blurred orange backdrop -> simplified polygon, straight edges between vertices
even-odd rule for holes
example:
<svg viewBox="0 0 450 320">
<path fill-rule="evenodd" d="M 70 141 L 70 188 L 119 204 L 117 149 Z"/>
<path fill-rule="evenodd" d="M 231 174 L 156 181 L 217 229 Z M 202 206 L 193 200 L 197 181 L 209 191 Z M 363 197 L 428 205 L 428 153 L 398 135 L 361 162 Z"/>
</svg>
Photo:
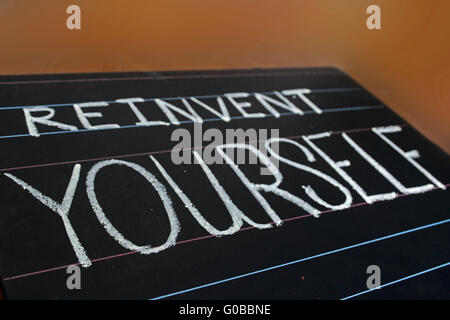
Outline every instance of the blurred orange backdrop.
<svg viewBox="0 0 450 320">
<path fill-rule="evenodd" d="M 10 74 L 172 70 L 322 66 L 337 66 L 345 71 L 446 151 L 450 153 L 450 105 L 450 0 L 397 0 L 393 1 L 339 0 L 259 0 L 163 0 L 71 0 L 0 0 L 0 74 Z M 381 7 L 381 30 L 367 30 L 366 25 L 366 7 L 374 3 Z M 81 7 L 81 30 L 67 30 L 66 25 L 66 9 L 72 3 Z"/>
</svg>

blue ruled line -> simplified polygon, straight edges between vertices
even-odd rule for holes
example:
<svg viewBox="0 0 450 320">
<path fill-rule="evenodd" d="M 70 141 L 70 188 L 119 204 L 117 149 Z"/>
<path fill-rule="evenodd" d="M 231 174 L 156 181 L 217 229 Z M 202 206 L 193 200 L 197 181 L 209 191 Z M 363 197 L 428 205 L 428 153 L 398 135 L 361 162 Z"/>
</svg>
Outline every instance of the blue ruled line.
<svg viewBox="0 0 450 320">
<path fill-rule="evenodd" d="M 141 125 L 124 125 L 117 128 L 85 129 L 81 129 L 70 131 L 59 131 L 45 132 L 39 133 L 41 137 L 45 135 L 64 134 L 86 132 L 104 131 L 107 130 L 117 130 L 131 128 L 142 128 L 154 126 L 162 126 L 158 124 L 156 125 L 145 126 Z M 380 109 L 386 107 L 383 105 L 373 105 L 371 106 L 365 106 L 347 107 L 324 109 L 321 111 L 324 113 L 341 112 L 354 111 L 358 111 L 376 109 Z M 31 137 L 31 134 L 17 134 L 11 135 L 0 136 L 0 139 L 4 139 L 24 137 Z M 224 121 L 220 118 L 210 118 L 208 119 L 203 119 L 203 123 L 204 122 Z M 284 113 L 280 113 L 280 116 L 287 116 L 300 115 L 290 112 L 286 112 Z M 236 116 L 234 117 L 230 117 L 231 120 L 244 119 L 249 119 L 248 117 L 242 116 Z M 181 124 L 195 123 L 191 120 L 186 120 L 178 122 Z M 302 112 L 305 114 L 317 114 L 311 110 L 307 110 Z M 275 116 L 272 114 L 267 114 L 262 118 L 256 118 L 261 119 L 273 117 Z"/>
<path fill-rule="evenodd" d="M 295 264 L 306 261 L 325 256 L 359 247 L 384 240 L 392 238 L 417 231 L 425 229 L 430 228 L 450 222 L 450 219 L 446 219 L 440 221 L 400 232 L 359 243 L 334 250 L 318 254 L 304 258 L 277 265 L 247 273 L 231 277 L 221 280 L 190 288 L 163 295 L 150 299 L 151 300 L 157 300 L 178 295 L 185 293 L 220 284 L 243 278 L 268 271 L 278 269 Z"/>
<path fill-rule="evenodd" d="M 346 297 L 341 299 L 342 300 L 347 300 L 357 296 L 359 296 L 375 290 L 378 290 L 387 286 L 389 286 L 400 282 L 406 280 L 419 276 L 423 274 L 449 266 L 450 266 L 450 262 L 445 263 L 422 271 L 402 278 L 385 284 L 380 286 L 376 288 L 366 290 Z"/>
<path fill-rule="evenodd" d="M 187 99 L 191 98 L 204 99 L 222 97 L 224 97 L 224 94 L 216 94 L 214 95 L 203 95 L 191 96 L 171 97 L 155 98 L 151 98 L 143 99 L 143 102 L 151 102 L 157 99 L 168 101 Z M 82 102 L 77 102 L 73 103 L 51 104 L 36 105 L 16 106 L 10 106 L 0 107 L 0 111 L 3 110 L 11 110 L 27 108 L 42 107 L 50 107 L 54 108 L 57 107 L 72 106 L 78 103 L 84 103 Z M 331 88 L 315 89 L 311 89 L 311 93 L 319 93 L 342 92 L 361 91 L 361 88 L 353 87 L 355 88 Z M 267 92 L 260 92 L 261 94 L 270 95 L 275 95 L 274 91 Z M 118 103 L 114 100 L 104 102 L 111 104 L 112 103 Z M 252 96 L 256 93 L 250 93 L 250 96 Z"/>
</svg>

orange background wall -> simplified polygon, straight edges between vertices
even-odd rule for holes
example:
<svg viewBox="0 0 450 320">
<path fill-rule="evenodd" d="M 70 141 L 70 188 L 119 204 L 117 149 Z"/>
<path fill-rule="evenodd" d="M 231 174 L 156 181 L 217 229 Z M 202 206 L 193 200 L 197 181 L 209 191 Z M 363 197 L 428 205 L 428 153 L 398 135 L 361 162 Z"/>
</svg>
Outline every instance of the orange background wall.
<svg viewBox="0 0 450 320">
<path fill-rule="evenodd" d="M 446 0 L 338 0 L 141 0 L 0 0 L 0 74 L 91 72 L 146 70 L 173 70 L 308 66 L 338 66 L 348 73 L 432 140 L 450 153 L 450 1 Z M 371 31 L 366 28 L 366 9 L 369 4 L 378 4 L 381 8 L 382 30 Z M 66 30 L 66 7 L 74 3 L 81 7 L 82 30 Z"/>
</svg>

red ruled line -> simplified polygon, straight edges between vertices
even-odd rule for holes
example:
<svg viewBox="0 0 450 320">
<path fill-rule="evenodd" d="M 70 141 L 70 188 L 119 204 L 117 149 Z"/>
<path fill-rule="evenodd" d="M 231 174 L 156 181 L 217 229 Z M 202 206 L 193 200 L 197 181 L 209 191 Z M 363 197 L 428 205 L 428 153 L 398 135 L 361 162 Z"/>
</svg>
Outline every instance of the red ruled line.
<svg viewBox="0 0 450 320">
<path fill-rule="evenodd" d="M 94 158 L 82 159 L 57 162 L 30 165 L 5 168 L 1 168 L 0 172 L 14 171 L 17 170 L 53 166 L 69 164 L 90 162 L 93 161 L 99 161 L 111 159 L 116 159 L 142 156 L 160 154 L 182 151 L 183 150 L 190 150 L 203 149 L 208 146 L 202 146 L 200 147 L 196 147 L 179 149 L 175 149 L 154 151 L 139 153 L 110 156 Z M 352 129 L 337 131 L 332 131 L 331 134 L 350 133 L 368 131 L 372 129 L 372 127 L 368 128 L 364 128 Z M 302 137 L 302 135 L 298 135 L 294 136 L 281 137 L 283 138 L 294 139 L 298 139 Z M 399 126 L 403 127 L 408 125 L 406 124 L 398 124 L 394 126 Z M 249 141 L 249 143 L 256 143 L 262 140 L 256 140 L 254 141 Z"/>
<path fill-rule="evenodd" d="M 36 275 L 64 269 L 72 265 L 80 265 L 80 263 L 73 263 L 71 264 L 64 265 L 36 271 L 3 278 L 3 281 L 7 281 L 17 279 L 24 278 Z M 97 258 L 91 260 L 92 263 L 109 260 L 138 253 L 140 253 L 136 251 L 131 251 L 123 253 Z M 206 239 L 215 238 L 215 235 L 207 235 L 203 236 L 179 241 L 175 243 L 175 245 L 184 244 L 202 240 Z M 298 220 L 314 216 L 307 214 L 301 215 L 284 219 L 281 221 L 286 222 Z M 368 205 L 368 202 L 360 202 L 352 205 L 346 209 Z M 242 228 L 237 231 L 238 232 L 256 229 L 253 225 L 248 227 Z M 321 212 L 321 215 L 333 212 L 337 212 L 340 210 L 326 210 Z M 395 199 L 403 197 L 413 195 L 411 194 L 399 194 Z M 446 187 L 450 186 L 450 183 L 445 185 Z M 440 189 L 436 187 L 432 190 Z M 274 222 L 269 223 L 274 225 Z M 380 202 L 381 200 L 374 202 Z"/>
</svg>

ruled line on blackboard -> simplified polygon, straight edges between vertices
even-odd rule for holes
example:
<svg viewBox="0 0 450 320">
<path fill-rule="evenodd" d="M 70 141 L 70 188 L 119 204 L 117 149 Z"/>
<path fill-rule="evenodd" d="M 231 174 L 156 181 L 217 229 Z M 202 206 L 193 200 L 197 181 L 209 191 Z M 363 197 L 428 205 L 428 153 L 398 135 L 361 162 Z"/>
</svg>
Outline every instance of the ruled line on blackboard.
<svg viewBox="0 0 450 320">
<path fill-rule="evenodd" d="M 383 240 L 390 239 L 407 234 L 418 231 L 438 226 L 439 225 L 445 224 L 450 222 L 450 219 L 446 219 L 437 222 L 406 230 L 392 234 L 380 237 L 370 240 L 358 243 L 348 246 L 314 255 L 304 258 L 299 259 L 281 264 L 276 265 L 269 267 L 223 279 L 218 281 L 212 282 L 187 289 L 178 291 L 152 298 L 149 300 L 158 300 L 190 292 L 224 283 L 258 274 L 269 271 L 282 268 L 302 262 L 311 260 L 325 256 L 349 250 L 355 248 L 378 242 Z"/>
<path fill-rule="evenodd" d="M 38 133 L 42 136 L 46 135 L 63 134 L 77 133 L 86 132 L 93 132 L 113 130 L 117 130 L 135 128 L 147 128 L 155 126 L 162 126 L 160 125 L 152 125 L 148 126 L 138 125 L 126 125 L 116 128 L 109 128 L 87 129 L 81 129 L 70 131 L 55 131 Z M 385 105 L 371 105 L 369 106 L 365 106 L 345 107 L 325 109 L 324 108 L 321 113 L 347 112 L 352 111 L 359 111 L 385 108 Z M 0 139 L 6 139 L 26 137 L 32 137 L 31 134 L 18 134 L 14 135 L 10 135 L 0 136 Z M 220 118 L 211 118 L 207 119 L 203 119 L 203 122 L 207 122 L 224 121 Z M 294 115 L 301 116 L 291 112 L 279 113 L 280 116 L 292 116 Z M 234 117 L 230 117 L 230 120 L 249 119 L 244 116 L 236 116 Z M 196 123 L 192 120 L 186 120 L 184 121 L 179 121 L 180 124 Z M 312 114 L 316 114 L 314 111 L 310 110 L 303 111 L 304 115 Z M 271 118 L 276 117 L 272 114 L 266 114 L 265 118 L 259 118 L 262 119 L 267 118 Z"/>
<path fill-rule="evenodd" d="M 291 72 L 256 72 L 221 74 L 200 74 L 188 75 L 190 74 L 182 75 L 167 75 L 132 77 L 119 77 L 97 78 L 68 79 L 31 80 L 5 81 L 0 82 L 0 85 L 32 84 L 55 83 L 89 82 L 114 81 L 127 81 L 150 80 L 180 79 L 211 78 L 222 78 L 245 77 L 255 77 L 262 76 L 260 77 L 275 76 L 292 76 L 315 73 L 319 73 L 319 71 L 305 71 Z M 326 70 L 320 70 L 320 74 L 326 74 Z M 336 70 L 328 73 L 336 74 Z"/>
<path fill-rule="evenodd" d="M 410 279 L 433 271 L 450 266 L 450 262 L 446 262 L 448 263 L 441 264 L 427 269 L 410 275 L 387 283 L 379 286 L 379 287 L 371 289 L 366 290 L 346 297 L 339 299 L 342 300 L 346 300 L 365 294 L 373 291 L 378 290 L 391 285 Z"/>
<path fill-rule="evenodd" d="M 14 167 L 5 168 L 1 168 L 0 172 L 12 171 L 24 169 L 28 169 L 40 167 L 44 167 L 60 165 L 79 163 L 89 162 L 94 161 L 99 161 L 117 158 L 119 159 L 124 158 L 136 157 L 143 156 L 161 154 L 181 151 L 198 150 L 202 150 L 207 146 L 200 146 L 202 147 L 182 148 L 183 149 L 177 148 L 165 150 L 161 150 L 138 153 L 127 154 L 111 156 L 100 157 L 84 159 L 73 160 L 57 162 Z M 372 127 L 368 127 L 364 128 L 360 128 L 343 130 L 333 131 L 329 132 L 332 134 L 349 133 L 368 131 L 372 129 Z M 293 139 L 297 139 L 302 137 L 304 135 L 296 135 L 294 136 L 286 136 L 281 138 Z M 408 124 L 396 124 L 388 126 L 395 126 L 404 127 Z M 248 143 L 256 143 L 262 140 L 253 140 Z"/>
<path fill-rule="evenodd" d="M 190 96 L 164 97 L 162 98 L 151 98 L 143 99 L 142 103 L 143 102 L 152 102 L 157 99 L 167 101 L 174 101 L 184 99 L 194 98 L 199 99 L 209 99 L 213 98 L 224 97 L 224 93 L 221 94 L 202 95 Z M 52 107 L 50 108 L 73 106 L 74 104 L 85 103 L 83 102 L 75 102 L 73 103 L 49 104 L 34 105 L 16 106 L 6 106 L 0 107 L 0 111 L 3 110 L 11 110 L 28 108 L 43 107 Z M 318 93 L 345 92 L 362 91 L 362 88 L 354 87 L 350 87 L 348 88 L 331 88 L 311 89 L 311 94 Z M 267 91 L 265 92 L 257 92 L 266 95 L 275 95 L 274 91 Z M 118 102 L 114 100 L 108 101 L 103 101 L 110 104 Z M 256 93 L 249 93 L 250 96 L 254 96 Z"/>
<path fill-rule="evenodd" d="M 78 261 L 77 263 L 68 264 L 60 266 L 54 267 L 32 272 L 7 277 L 2 279 L 4 281 L 8 281 L 16 279 L 24 278 L 36 275 L 59 270 L 64 269 L 72 265 L 81 265 Z M 129 251 L 122 253 L 108 256 L 92 259 L 91 260 L 92 263 L 96 262 L 109 260 L 121 257 L 136 254 L 140 252 L 136 251 Z M 204 236 L 183 240 L 176 242 L 175 245 L 183 244 L 211 238 L 216 238 L 214 235 L 210 234 Z M 366 202 L 361 202 L 350 205 L 347 209 L 341 210 L 332 210 L 332 209 L 321 211 L 321 215 L 334 212 L 343 211 L 352 208 L 365 206 L 370 204 Z M 282 219 L 283 222 L 287 222 L 292 221 L 313 217 L 312 215 L 308 214 Z M 238 232 L 256 229 L 253 225 L 239 229 Z M 419 194 L 398 194 L 394 199 L 415 195 L 421 195 Z M 436 187 L 429 191 L 441 190 L 443 189 Z M 374 203 L 383 201 L 381 200 L 375 200 Z M 445 185 L 446 187 L 450 186 L 450 183 Z M 269 224 L 274 224 L 274 222 L 269 222 Z"/>
</svg>

